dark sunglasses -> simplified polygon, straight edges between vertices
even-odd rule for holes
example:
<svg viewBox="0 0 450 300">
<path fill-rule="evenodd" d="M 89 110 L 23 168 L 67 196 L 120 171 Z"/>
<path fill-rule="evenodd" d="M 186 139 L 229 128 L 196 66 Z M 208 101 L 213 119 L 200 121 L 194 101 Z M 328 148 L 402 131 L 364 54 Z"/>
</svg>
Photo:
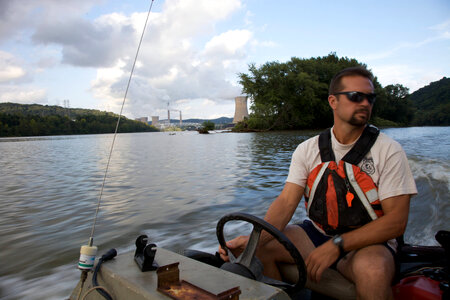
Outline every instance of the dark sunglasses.
<svg viewBox="0 0 450 300">
<path fill-rule="evenodd" d="M 332 94 L 334 95 L 340 95 L 342 94 L 347 96 L 348 100 L 353 101 L 351 102 L 359 103 L 363 101 L 366 98 L 371 105 L 375 102 L 376 98 L 376 94 L 374 93 L 366 94 L 366 93 L 351 91 L 349 92 L 340 92 Z"/>
</svg>

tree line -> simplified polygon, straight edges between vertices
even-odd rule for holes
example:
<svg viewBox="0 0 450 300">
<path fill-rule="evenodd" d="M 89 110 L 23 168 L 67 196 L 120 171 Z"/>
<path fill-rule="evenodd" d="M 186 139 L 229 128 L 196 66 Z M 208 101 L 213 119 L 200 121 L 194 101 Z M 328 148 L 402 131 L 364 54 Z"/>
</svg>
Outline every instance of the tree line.
<svg viewBox="0 0 450 300">
<path fill-rule="evenodd" d="M 10 113 L 0 112 L 0 137 L 34 136 L 49 135 L 63 135 L 86 134 L 93 134 L 114 133 L 117 121 L 117 116 L 110 114 L 83 114 L 69 118 L 68 116 L 56 115 L 47 115 L 46 113 L 36 114 Z M 159 131 L 156 128 L 147 124 L 122 117 L 120 123 L 118 130 L 119 133 Z"/>
<path fill-rule="evenodd" d="M 327 56 L 305 59 L 293 57 L 290 61 L 284 63 L 276 62 L 268 62 L 259 67 L 254 64 L 249 64 L 249 73 L 239 73 L 239 81 L 243 88 L 243 93 L 249 96 L 251 103 L 250 107 L 252 112 L 249 117 L 235 127 L 236 131 L 245 130 L 318 129 L 332 126 L 333 122 L 332 112 L 328 104 L 328 86 L 333 76 L 339 71 L 348 67 L 362 66 L 368 68 L 364 64 L 348 57 L 338 58 L 334 52 Z M 371 123 L 380 126 L 400 126 L 423 125 L 450 125 L 447 112 L 447 119 L 441 119 L 437 122 L 431 123 L 422 121 L 420 108 L 416 107 L 410 96 L 408 88 L 400 84 L 390 85 L 383 87 L 375 76 L 373 83 L 377 97 L 373 111 Z M 440 97 L 438 101 L 447 101 L 448 106 L 448 100 Z"/>
<path fill-rule="evenodd" d="M 410 98 L 414 103 L 416 110 L 414 121 L 415 125 L 439 125 L 450 126 L 450 78 L 445 78 L 445 77 L 438 81 L 433 82 L 411 94 Z"/>
</svg>

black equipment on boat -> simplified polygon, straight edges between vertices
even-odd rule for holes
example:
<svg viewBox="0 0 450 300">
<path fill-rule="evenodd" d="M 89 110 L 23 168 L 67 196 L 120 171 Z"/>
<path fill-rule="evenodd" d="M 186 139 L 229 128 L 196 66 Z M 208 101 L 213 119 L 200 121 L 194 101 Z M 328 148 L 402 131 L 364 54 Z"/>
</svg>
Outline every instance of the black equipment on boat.
<svg viewBox="0 0 450 300">
<path fill-rule="evenodd" d="M 154 260 L 156 252 L 156 244 L 150 243 L 152 244 L 147 244 L 148 239 L 148 235 L 140 235 L 136 240 L 136 249 L 134 259 L 137 264 L 142 272 L 151 271 L 158 269 L 158 264 Z"/>
<path fill-rule="evenodd" d="M 112 248 L 100 258 L 95 268 L 95 270 L 92 277 L 92 283 L 93 287 L 99 287 L 97 290 L 104 298 L 108 300 L 112 300 L 112 298 L 109 294 L 108 292 L 98 285 L 97 279 L 97 275 L 103 262 L 105 262 L 114 258 L 117 254 L 117 253 L 116 249 Z"/>
</svg>

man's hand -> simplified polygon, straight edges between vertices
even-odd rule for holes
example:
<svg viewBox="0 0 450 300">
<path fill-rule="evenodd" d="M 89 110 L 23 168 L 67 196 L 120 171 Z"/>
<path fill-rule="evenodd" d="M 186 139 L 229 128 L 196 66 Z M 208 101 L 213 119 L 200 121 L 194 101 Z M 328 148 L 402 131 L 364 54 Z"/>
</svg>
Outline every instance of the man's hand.
<svg viewBox="0 0 450 300">
<path fill-rule="evenodd" d="M 242 253 L 246 246 L 249 238 L 249 236 L 239 236 L 227 242 L 226 243 L 227 248 L 232 251 L 233 255 L 236 257 L 240 255 L 240 253 Z M 223 249 L 220 245 L 218 251 L 220 255 L 221 258 L 225 261 L 229 261 L 229 257 L 225 249 Z"/>
<path fill-rule="evenodd" d="M 323 271 L 329 267 L 336 261 L 339 256 L 340 252 L 338 247 L 332 243 L 331 239 L 312 251 L 308 257 L 305 262 L 307 269 L 308 278 L 315 282 L 319 282 Z"/>
</svg>

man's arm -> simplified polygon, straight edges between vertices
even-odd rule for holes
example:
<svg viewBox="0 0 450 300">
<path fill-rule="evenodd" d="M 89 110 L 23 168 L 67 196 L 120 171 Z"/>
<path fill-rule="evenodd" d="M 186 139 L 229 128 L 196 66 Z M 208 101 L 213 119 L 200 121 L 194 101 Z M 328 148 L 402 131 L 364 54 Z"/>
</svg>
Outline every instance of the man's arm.
<svg viewBox="0 0 450 300">
<path fill-rule="evenodd" d="M 366 246 L 374 244 L 382 243 L 399 236 L 403 234 L 407 226 L 410 204 L 410 195 L 401 195 L 385 199 L 381 203 L 384 215 L 377 219 L 356 230 L 343 234 L 342 236 L 344 240 L 344 250 L 349 251 L 359 249 Z"/>
<path fill-rule="evenodd" d="M 370 245 L 382 243 L 399 236 L 403 234 L 407 224 L 409 211 L 410 195 L 401 195 L 385 199 L 381 203 L 384 214 L 383 216 L 357 229 L 342 235 L 344 250 L 349 251 L 356 250 Z M 336 261 L 339 255 L 339 248 L 330 241 L 328 241 L 314 250 L 306 260 L 307 269 L 311 279 L 315 281 L 319 281 L 323 271 Z"/>
<path fill-rule="evenodd" d="M 287 182 L 279 196 L 273 201 L 268 210 L 264 219 L 267 222 L 274 226 L 282 232 L 291 219 L 303 195 L 304 189 L 305 188 L 293 183 Z M 263 232 L 261 239 L 261 244 L 264 244 L 273 238 L 271 235 Z"/>
</svg>

